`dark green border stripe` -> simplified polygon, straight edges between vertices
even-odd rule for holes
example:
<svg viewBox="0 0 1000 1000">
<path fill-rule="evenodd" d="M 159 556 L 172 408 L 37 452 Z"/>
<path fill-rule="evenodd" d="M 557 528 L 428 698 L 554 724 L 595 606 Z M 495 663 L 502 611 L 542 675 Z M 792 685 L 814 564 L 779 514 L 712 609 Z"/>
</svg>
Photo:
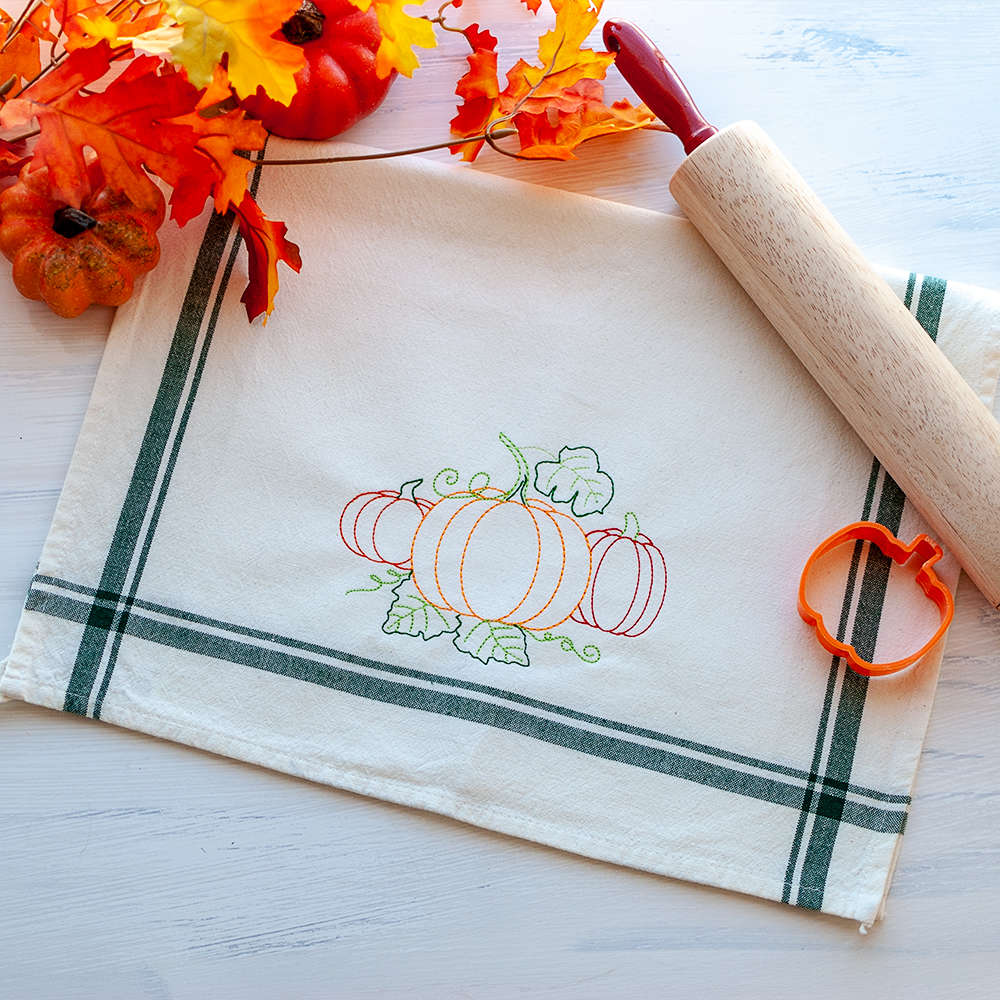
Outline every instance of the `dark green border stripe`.
<svg viewBox="0 0 1000 1000">
<path fill-rule="evenodd" d="M 615 736 L 580 728 L 500 705 L 433 688 L 421 687 L 346 669 L 342 667 L 152 619 L 133 611 L 123 625 L 126 633 L 137 638 L 187 652 L 292 678 L 374 701 L 451 717 L 516 733 L 554 745 L 764 801 L 797 809 L 801 806 L 801 788 L 783 781 L 762 777 Z M 905 821 L 906 809 L 887 809 L 846 801 L 841 820 L 878 832 L 899 832 Z M 32 589 L 26 605 L 27 609 L 81 623 L 89 618 L 91 605 L 77 599 Z"/>
<path fill-rule="evenodd" d="M 794 873 L 797 863 L 807 818 L 811 812 L 822 759 L 822 753 L 840 665 L 839 657 L 834 656 L 830 665 L 808 781 L 788 860 L 781 902 L 789 903 L 794 881 Z M 846 632 L 850 609 L 853 601 L 861 555 L 864 547 L 860 539 L 854 546 L 845 587 L 845 592 L 836 637 L 838 641 L 843 641 Z M 867 520 L 870 515 L 881 467 L 877 459 L 873 459 L 861 520 Z"/>
<path fill-rule="evenodd" d="M 99 590 L 120 593 L 127 575 L 180 401 L 219 263 L 232 225 L 232 218 L 213 215 L 207 226 L 180 312 L 157 392 L 140 446 L 129 486 L 103 568 Z M 65 696 L 64 711 L 85 715 L 108 637 L 108 627 L 113 619 L 113 613 L 94 605 L 86 623 Z"/>
<path fill-rule="evenodd" d="M 103 592 L 121 592 L 133 558 L 183 392 L 213 286 L 234 221 L 232 213 L 221 215 L 213 213 L 207 225 L 181 309 L 157 394 L 154 400 L 129 487 L 109 549 L 99 588 Z M 90 696 L 97 678 L 108 637 L 105 621 L 110 611 L 95 605 L 83 634 L 65 696 L 64 710 L 86 716 Z M 108 664 L 95 704 L 95 717 L 99 716 L 99 708 L 107 689 L 120 642 L 120 632 L 116 631 Z M 127 600 L 124 609 L 111 612 L 114 625 L 128 614 Z M 250 187 L 251 193 L 256 194 L 260 171 L 259 165 L 255 170 Z M 134 596 L 141 574 L 137 572 L 129 593 Z M 217 316 L 223 290 L 219 290 L 213 317 Z M 156 510 L 161 506 L 165 490 L 161 488 Z M 175 459 L 178 446 L 176 440 L 170 456 Z M 149 533 L 142 551 L 148 553 Z M 256 158 L 263 158 L 267 142 Z"/>
<path fill-rule="evenodd" d="M 936 341 L 942 308 L 947 285 L 945 280 L 934 277 L 925 277 L 923 282 L 916 312 L 916 319 L 931 337 L 931 339 Z"/>
<path fill-rule="evenodd" d="M 802 868 L 797 905 L 812 909 L 821 908 L 830 863 L 840 822 L 844 796 L 822 791 Z M 869 679 L 851 670 L 845 670 L 836 715 L 824 783 L 830 778 L 839 781 L 849 780 L 854 761 Z M 851 642 L 863 658 L 871 660 L 874 654 L 892 561 L 874 546 L 869 546 Z M 875 520 L 891 529 L 894 535 L 898 532 L 906 497 L 895 482 L 887 475 Z"/>
<path fill-rule="evenodd" d="M 803 804 L 803 811 L 798 822 L 790 851 L 783 890 L 782 901 L 789 902 L 794 885 L 794 872 L 797 864 L 806 822 L 810 812 L 827 731 L 834 693 L 841 666 L 840 658 L 833 657 L 831 664 L 817 731 L 812 767 L 813 779 L 807 788 Z M 843 640 L 854 595 L 858 566 L 863 545 L 859 542 L 855 546 L 849 571 L 837 634 L 838 640 Z M 874 457 L 860 520 L 868 520 L 871 514 L 875 491 L 881 469 L 878 459 Z M 916 285 L 917 274 L 910 271 L 903 298 L 904 307 L 910 308 Z"/>
<path fill-rule="evenodd" d="M 103 702 L 113 674 L 123 633 L 123 629 L 136 595 L 154 537 L 201 380 L 218 317 L 242 240 L 238 231 L 234 238 L 223 276 L 218 289 L 189 392 L 168 459 L 161 485 L 145 536 L 130 589 L 116 620 L 111 650 L 94 706 L 93 717 L 99 720 Z"/>
<path fill-rule="evenodd" d="M 824 790 L 820 797 L 801 872 L 797 905 L 810 909 L 821 910 L 830 866 L 844 806 L 842 794 Z M 853 766 L 869 682 L 868 678 L 845 669 L 824 782 L 824 787 L 830 779 L 840 782 L 849 781 Z M 892 561 L 874 546 L 870 545 L 851 640 L 863 658 L 873 659 Z M 917 306 L 916 317 L 932 340 L 936 340 L 947 282 L 933 277 L 924 277 Z M 898 534 L 906 499 L 902 489 L 887 474 L 875 519 Z"/>
<path fill-rule="evenodd" d="M 374 668 L 385 672 L 501 698 L 528 707 L 686 749 L 805 781 L 817 782 L 818 774 L 676 737 L 656 731 L 600 717 L 536 699 L 514 692 L 470 681 L 427 672 L 374 660 L 332 648 L 211 618 L 139 599 L 131 601 L 132 607 L 248 637 L 281 645 L 359 666 Z M 120 600 L 119 595 L 101 593 L 91 588 L 46 575 L 36 575 L 32 583 L 46 584 L 85 595 L 114 607 Z M 910 796 L 884 792 L 864 786 L 834 784 L 835 789 L 882 802 L 907 805 Z"/>
</svg>

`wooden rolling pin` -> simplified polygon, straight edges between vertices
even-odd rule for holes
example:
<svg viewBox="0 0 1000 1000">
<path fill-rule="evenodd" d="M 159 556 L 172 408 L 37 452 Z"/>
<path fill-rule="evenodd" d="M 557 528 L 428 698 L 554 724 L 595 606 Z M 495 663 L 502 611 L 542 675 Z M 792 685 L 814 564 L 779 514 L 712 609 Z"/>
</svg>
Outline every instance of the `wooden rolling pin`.
<svg viewBox="0 0 1000 1000">
<path fill-rule="evenodd" d="M 679 136 L 688 155 L 668 185 L 684 212 L 933 529 L 993 606 L 1000 608 L 1000 425 L 783 155 L 756 124 L 744 121 L 718 131 L 703 119 L 673 68 L 643 32 L 627 22 L 608 21 L 603 38 L 623 76 L 651 109 Z"/>
</svg>

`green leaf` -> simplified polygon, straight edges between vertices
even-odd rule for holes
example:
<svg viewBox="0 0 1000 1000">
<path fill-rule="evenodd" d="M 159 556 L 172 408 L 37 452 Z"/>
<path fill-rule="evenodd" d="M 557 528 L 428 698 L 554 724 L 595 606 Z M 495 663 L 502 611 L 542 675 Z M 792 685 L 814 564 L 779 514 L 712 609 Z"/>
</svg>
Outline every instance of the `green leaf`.
<svg viewBox="0 0 1000 1000">
<path fill-rule="evenodd" d="M 392 588 L 394 599 L 382 628 L 383 632 L 390 634 L 402 634 L 430 639 L 445 633 L 455 632 L 459 625 L 459 618 L 456 614 L 445 612 L 430 604 L 422 597 L 409 577 Z"/>
<path fill-rule="evenodd" d="M 570 504 L 573 513 L 580 517 L 604 511 L 610 503 L 614 493 L 614 486 L 612 478 L 601 470 L 597 453 L 591 448 L 584 446 L 574 448 L 567 446 L 560 450 L 557 460 L 539 462 L 535 468 L 535 488 L 541 495 L 550 497 L 554 502 Z"/>
<path fill-rule="evenodd" d="M 507 623 L 462 617 L 453 643 L 457 649 L 485 663 L 491 660 L 509 664 L 529 665 L 525 635 L 522 629 L 515 625 Z"/>
</svg>

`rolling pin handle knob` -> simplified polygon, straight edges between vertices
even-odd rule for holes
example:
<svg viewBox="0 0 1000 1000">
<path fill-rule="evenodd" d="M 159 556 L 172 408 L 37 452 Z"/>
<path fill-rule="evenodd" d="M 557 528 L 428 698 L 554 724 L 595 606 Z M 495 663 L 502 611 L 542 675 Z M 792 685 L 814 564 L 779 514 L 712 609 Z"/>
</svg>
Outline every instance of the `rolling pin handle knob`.
<svg viewBox="0 0 1000 1000">
<path fill-rule="evenodd" d="M 632 23 L 610 19 L 603 27 L 603 41 L 608 50 L 616 54 L 615 65 L 640 98 L 680 139 L 687 155 L 716 133 L 717 129 L 704 119 L 678 74 L 648 36 Z"/>
</svg>

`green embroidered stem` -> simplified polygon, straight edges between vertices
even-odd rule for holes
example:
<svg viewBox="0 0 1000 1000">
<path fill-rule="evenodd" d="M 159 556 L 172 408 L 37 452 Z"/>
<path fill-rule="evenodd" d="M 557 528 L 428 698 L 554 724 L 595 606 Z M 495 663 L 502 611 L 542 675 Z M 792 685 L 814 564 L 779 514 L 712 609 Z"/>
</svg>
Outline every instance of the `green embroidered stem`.
<svg viewBox="0 0 1000 1000">
<path fill-rule="evenodd" d="M 369 578 L 377 585 L 372 587 L 362 587 L 350 589 L 345 592 L 345 596 L 355 593 L 362 592 L 376 592 L 387 586 L 394 586 L 400 582 L 407 579 L 412 575 L 408 572 L 402 573 L 390 567 L 385 573 L 392 578 L 388 580 L 383 580 L 376 574 L 370 574 Z"/>
<path fill-rule="evenodd" d="M 519 495 L 523 504 L 527 501 L 526 492 L 530 479 L 530 468 L 523 453 L 506 434 L 500 432 L 499 439 L 513 456 L 518 469 L 519 479 L 511 489 L 501 498 L 509 501 L 515 494 Z"/>
<path fill-rule="evenodd" d="M 600 649 L 595 645 L 589 644 L 584 646 L 582 650 L 577 650 L 571 638 L 563 635 L 557 635 L 547 631 L 541 636 L 530 630 L 524 629 L 525 634 L 540 642 L 548 642 L 559 641 L 561 650 L 574 654 L 584 662 L 593 664 L 598 662 L 601 657 Z"/>
<path fill-rule="evenodd" d="M 432 487 L 439 497 L 443 497 L 448 495 L 453 492 L 450 488 L 445 492 L 440 489 L 438 483 L 444 476 L 444 483 L 446 487 L 453 487 L 457 485 L 460 477 L 457 469 L 446 467 L 438 472 L 435 476 L 432 483 Z"/>
<path fill-rule="evenodd" d="M 457 491 L 453 489 L 459 482 L 460 475 L 457 469 L 448 467 L 439 471 L 433 480 L 432 487 L 439 497 L 458 497 L 467 496 L 471 498 L 481 497 L 481 492 L 490 486 L 490 475 L 484 471 L 476 472 L 470 479 L 464 490 Z M 443 481 L 446 491 L 442 490 L 438 485 L 439 481 Z M 481 485 L 476 485 L 479 479 L 485 480 Z"/>
<path fill-rule="evenodd" d="M 637 539 L 639 532 L 639 522 L 637 516 L 632 512 L 627 512 L 625 516 L 625 524 L 622 532 L 623 536 L 632 539 Z"/>
<path fill-rule="evenodd" d="M 416 502 L 416 489 L 423 483 L 423 479 L 422 478 L 404 483 L 399 489 L 399 494 L 401 498 L 405 497 Z"/>
<path fill-rule="evenodd" d="M 491 478 L 488 472 L 481 471 L 474 474 L 469 481 L 467 487 L 470 493 L 476 493 L 486 489 L 490 486 Z M 475 483 L 481 476 L 484 480 L 481 486 L 476 486 Z"/>
</svg>

